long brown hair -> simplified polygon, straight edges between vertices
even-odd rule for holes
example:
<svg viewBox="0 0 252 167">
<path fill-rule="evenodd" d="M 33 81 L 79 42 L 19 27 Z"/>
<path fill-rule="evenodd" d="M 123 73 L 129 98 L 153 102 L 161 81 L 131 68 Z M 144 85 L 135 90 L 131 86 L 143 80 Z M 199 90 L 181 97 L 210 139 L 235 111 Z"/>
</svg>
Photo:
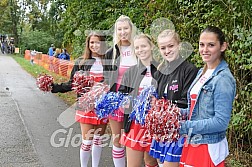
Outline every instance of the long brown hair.
<svg viewBox="0 0 252 167">
<path fill-rule="evenodd" d="M 106 47 L 105 39 L 104 35 L 101 34 L 96 32 L 92 32 L 87 36 L 85 44 L 85 48 L 83 56 L 83 58 L 80 63 L 79 66 L 80 64 L 80 66 L 84 64 L 84 63 L 87 59 L 91 59 L 92 57 L 92 53 L 90 49 L 89 50 L 89 45 L 91 37 L 98 37 L 99 39 L 99 41 L 101 41 L 100 51 L 99 53 L 99 57 L 101 57 L 103 59 L 107 48 Z"/>
</svg>

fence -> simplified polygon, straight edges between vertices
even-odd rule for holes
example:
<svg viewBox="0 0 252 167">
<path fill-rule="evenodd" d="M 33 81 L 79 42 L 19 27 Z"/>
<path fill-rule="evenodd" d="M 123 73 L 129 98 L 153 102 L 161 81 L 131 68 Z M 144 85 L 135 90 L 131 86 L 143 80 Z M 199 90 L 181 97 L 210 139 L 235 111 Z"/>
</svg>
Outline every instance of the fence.
<svg viewBox="0 0 252 167">
<path fill-rule="evenodd" d="M 35 63 L 40 66 L 41 66 L 50 71 L 55 72 L 55 73 L 60 75 L 69 77 L 71 73 L 71 71 L 73 67 L 74 63 L 73 61 L 69 61 L 56 58 L 52 56 L 48 56 L 47 54 L 42 54 L 42 52 L 37 52 L 35 56 L 34 57 L 34 63 Z M 26 49 L 24 58 L 28 60 L 30 60 L 30 50 L 27 50 Z"/>
</svg>

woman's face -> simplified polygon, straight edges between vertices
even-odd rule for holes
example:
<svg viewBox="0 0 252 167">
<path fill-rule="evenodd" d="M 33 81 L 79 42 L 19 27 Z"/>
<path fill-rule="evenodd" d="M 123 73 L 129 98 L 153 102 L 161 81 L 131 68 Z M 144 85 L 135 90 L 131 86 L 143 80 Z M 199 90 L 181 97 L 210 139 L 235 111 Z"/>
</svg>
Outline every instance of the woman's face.
<svg viewBox="0 0 252 167">
<path fill-rule="evenodd" d="M 149 61 L 152 59 L 152 47 L 146 38 L 141 38 L 139 39 L 135 39 L 134 42 L 134 48 L 136 56 L 142 61 L 150 60 Z"/>
<path fill-rule="evenodd" d="M 158 39 L 158 42 L 159 50 L 163 58 L 169 62 L 171 62 L 178 58 L 179 49 L 179 45 L 178 41 L 177 41 L 173 38 L 168 36 L 166 37 L 162 37 Z"/>
<path fill-rule="evenodd" d="M 116 29 L 117 35 L 120 41 L 124 42 L 126 41 L 130 41 L 131 35 L 131 28 L 128 22 L 126 21 L 119 21 L 116 23 L 117 27 Z"/>
<path fill-rule="evenodd" d="M 101 46 L 101 42 L 99 38 L 96 36 L 91 36 L 89 42 L 89 48 L 93 55 L 99 55 Z"/>
<path fill-rule="evenodd" d="M 218 39 L 216 34 L 211 32 L 204 32 L 200 35 L 199 44 L 199 52 L 201 56 L 203 61 L 208 64 L 208 68 L 213 68 L 217 67 L 217 66 L 221 60 L 221 53 L 226 50 L 227 46 L 225 41 L 223 45 L 220 45 L 220 41 Z"/>
</svg>

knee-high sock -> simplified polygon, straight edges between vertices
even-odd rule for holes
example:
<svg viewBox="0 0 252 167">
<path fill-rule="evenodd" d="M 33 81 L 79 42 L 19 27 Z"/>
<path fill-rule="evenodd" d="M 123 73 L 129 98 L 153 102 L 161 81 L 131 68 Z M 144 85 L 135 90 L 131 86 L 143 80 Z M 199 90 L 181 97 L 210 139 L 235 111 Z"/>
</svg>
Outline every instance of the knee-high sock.
<svg viewBox="0 0 252 167">
<path fill-rule="evenodd" d="M 113 156 L 113 160 L 115 167 L 125 167 L 125 151 L 124 147 L 117 147 L 113 145 L 112 156 Z"/>
<path fill-rule="evenodd" d="M 91 152 L 92 142 L 92 140 L 83 140 L 81 145 L 80 152 L 80 157 L 81 167 L 87 167 L 87 166 Z"/>
<path fill-rule="evenodd" d="M 102 136 L 94 135 L 92 150 L 92 167 L 97 167 L 99 166 L 100 156 L 101 158 L 102 146 Z"/>
</svg>

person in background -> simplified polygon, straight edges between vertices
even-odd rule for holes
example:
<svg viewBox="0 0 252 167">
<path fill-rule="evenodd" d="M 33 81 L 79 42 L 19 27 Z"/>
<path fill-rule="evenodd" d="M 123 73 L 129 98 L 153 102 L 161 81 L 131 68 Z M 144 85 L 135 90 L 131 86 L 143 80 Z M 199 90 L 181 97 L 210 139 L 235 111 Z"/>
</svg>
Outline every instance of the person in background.
<svg viewBox="0 0 252 167">
<path fill-rule="evenodd" d="M 66 49 L 64 49 L 66 48 L 62 49 L 62 53 L 58 56 L 59 59 L 68 60 L 70 61 L 70 55 L 68 54 Z"/>
<path fill-rule="evenodd" d="M 209 26 L 202 31 L 199 40 L 199 52 L 205 65 L 198 73 L 197 76 L 191 85 L 188 91 L 188 96 L 189 105 L 187 109 L 181 109 L 181 113 L 188 115 L 188 120 L 181 123 L 180 134 L 183 135 L 190 134 L 190 137 L 187 139 L 183 149 L 180 165 L 180 167 L 192 166 L 197 167 L 224 167 L 225 165 L 224 161 L 229 153 L 226 132 L 231 117 L 232 107 L 236 92 L 236 83 L 225 59 L 225 51 L 227 48 L 227 44 L 224 33 L 217 27 Z"/>
<path fill-rule="evenodd" d="M 168 29 L 161 32 L 158 36 L 157 43 L 161 54 L 163 58 L 163 62 L 159 66 L 157 71 L 154 75 L 154 79 L 156 79 L 157 83 L 157 88 L 158 98 L 164 98 L 171 101 L 173 103 L 177 104 L 178 107 L 183 108 L 187 108 L 187 91 L 192 82 L 196 76 L 198 70 L 195 66 L 184 59 L 182 54 L 180 51 L 180 45 L 181 43 L 179 35 L 173 30 Z M 178 167 L 179 165 L 184 139 L 182 136 L 178 141 L 168 142 L 157 141 L 153 139 L 149 154 L 158 160 L 166 167 Z"/>
<path fill-rule="evenodd" d="M 5 53 L 5 49 L 4 42 L 1 42 L 1 51 L 3 55 Z"/>
<path fill-rule="evenodd" d="M 51 46 L 48 51 L 49 61 L 49 70 L 52 71 L 53 71 L 53 57 L 55 49 L 54 44 L 51 44 Z"/>
<path fill-rule="evenodd" d="M 53 56 L 56 58 L 58 58 L 61 53 L 61 49 L 60 48 L 56 48 Z"/>
<path fill-rule="evenodd" d="M 30 51 L 30 61 L 31 65 L 34 65 L 34 59 L 36 55 L 37 52 L 35 50 L 31 50 L 33 51 Z"/>
<path fill-rule="evenodd" d="M 107 52 L 105 56 L 106 64 L 104 74 L 104 79 L 106 84 L 110 85 L 110 91 L 117 92 L 121 82 L 124 72 L 130 67 L 137 64 L 137 60 L 135 55 L 133 53 L 133 39 L 136 33 L 136 29 L 131 21 L 129 17 L 122 15 L 116 20 L 114 28 L 113 45 Z M 109 120 L 112 132 L 113 143 L 112 154 L 114 165 L 116 167 L 125 167 L 125 153 L 124 148 L 119 142 L 121 135 L 121 131 L 123 128 L 123 122 L 124 114 L 122 109 L 119 109 L 114 112 L 114 116 L 110 115 Z"/>
<path fill-rule="evenodd" d="M 158 64 L 153 58 L 152 51 L 153 53 L 154 46 L 150 38 L 146 34 L 142 34 L 136 36 L 134 40 L 134 52 L 138 59 L 138 63 L 127 70 L 124 75 L 121 84 L 118 91 L 132 95 L 132 99 L 137 97 L 146 86 L 156 85 L 156 81 L 152 77 L 156 71 Z M 143 159 L 145 163 L 145 167 L 158 167 L 157 160 L 149 155 L 149 151 L 151 143 L 151 138 L 146 138 L 145 136 L 146 128 L 138 123 L 134 120 L 130 121 L 126 121 L 128 120 L 125 113 L 125 116 L 124 132 L 120 140 L 120 143 L 126 146 L 127 162 L 127 167 L 138 167 L 142 166 Z M 129 107 L 124 109 L 126 114 L 132 112 L 132 104 L 130 104 Z"/>
<path fill-rule="evenodd" d="M 98 167 L 100 160 L 102 148 L 102 139 L 109 119 L 99 119 L 93 110 L 89 111 L 83 111 L 77 107 L 75 119 L 80 123 L 81 130 L 82 136 L 82 142 L 80 150 L 80 157 L 81 167 L 87 167 L 90 156 L 92 153 L 92 167 Z M 81 58 L 77 59 L 75 63 L 71 72 L 70 80 L 68 82 L 59 84 L 55 83 L 52 86 L 52 93 L 56 93 L 59 92 L 63 93 L 65 92 L 72 91 L 72 85 L 74 74 L 79 71 L 82 70 L 88 74 L 98 78 L 103 79 L 103 60 L 106 49 L 105 40 L 104 36 L 95 32 L 91 32 L 86 39 L 86 43 L 84 55 Z M 78 94 L 77 96 L 79 97 L 82 95 Z"/>
<path fill-rule="evenodd" d="M 48 53 L 46 53 L 50 56 L 53 56 L 54 55 L 54 51 L 55 49 L 54 44 L 51 44 L 50 48 L 48 49 Z"/>
</svg>

